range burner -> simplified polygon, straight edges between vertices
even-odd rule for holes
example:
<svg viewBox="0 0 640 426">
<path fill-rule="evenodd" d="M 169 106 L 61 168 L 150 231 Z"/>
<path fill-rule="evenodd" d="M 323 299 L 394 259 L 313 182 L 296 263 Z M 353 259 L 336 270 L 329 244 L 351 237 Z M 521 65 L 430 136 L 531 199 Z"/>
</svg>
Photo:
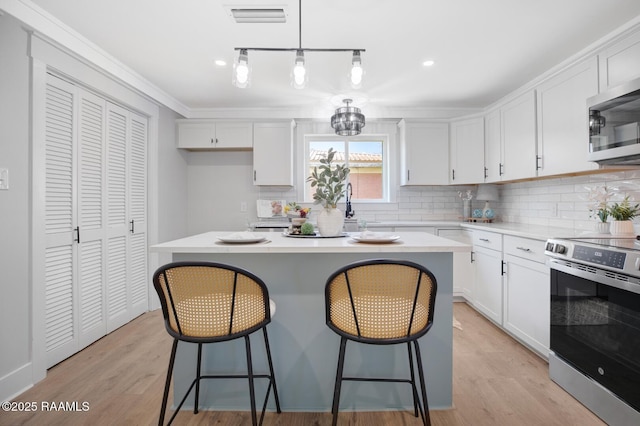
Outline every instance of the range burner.
<svg viewBox="0 0 640 426">
<path fill-rule="evenodd" d="M 570 238 L 566 241 L 571 241 L 577 244 L 585 244 L 597 246 L 606 247 L 636 251 L 640 251 L 640 235 L 635 237 L 620 237 L 598 238 Z"/>
</svg>

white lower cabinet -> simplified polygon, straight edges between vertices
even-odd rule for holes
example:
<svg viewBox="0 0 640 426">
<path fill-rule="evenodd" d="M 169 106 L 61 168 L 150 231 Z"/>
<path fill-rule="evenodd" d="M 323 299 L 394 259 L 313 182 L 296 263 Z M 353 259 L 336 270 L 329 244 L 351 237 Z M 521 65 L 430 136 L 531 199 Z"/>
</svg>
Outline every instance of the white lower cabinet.
<svg viewBox="0 0 640 426">
<path fill-rule="evenodd" d="M 473 252 L 473 256 L 475 267 L 475 287 L 473 293 L 473 306 L 484 315 L 499 325 L 502 325 L 502 298 L 503 294 L 502 283 L 502 252 L 484 247 L 474 245 Z"/>
<path fill-rule="evenodd" d="M 544 262 L 544 241 L 505 236 L 505 247 L 504 257 L 505 265 L 504 288 L 504 310 L 503 327 L 515 337 L 545 358 L 548 358 L 550 325 L 550 274 L 549 269 Z"/>
</svg>

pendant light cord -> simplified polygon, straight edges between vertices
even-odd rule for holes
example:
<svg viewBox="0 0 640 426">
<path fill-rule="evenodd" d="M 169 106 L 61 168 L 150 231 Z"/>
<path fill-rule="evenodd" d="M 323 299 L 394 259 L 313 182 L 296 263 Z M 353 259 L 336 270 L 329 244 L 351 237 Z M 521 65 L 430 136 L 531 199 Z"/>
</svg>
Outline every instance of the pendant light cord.
<svg viewBox="0 0 640 426">
<path fill-rule="evenodd" d="M 302 50 L 301 36 L 302 30 L 302 15 L 301 4 L 301 0 L 299 0 L 299 49 Z"/>
</svg>

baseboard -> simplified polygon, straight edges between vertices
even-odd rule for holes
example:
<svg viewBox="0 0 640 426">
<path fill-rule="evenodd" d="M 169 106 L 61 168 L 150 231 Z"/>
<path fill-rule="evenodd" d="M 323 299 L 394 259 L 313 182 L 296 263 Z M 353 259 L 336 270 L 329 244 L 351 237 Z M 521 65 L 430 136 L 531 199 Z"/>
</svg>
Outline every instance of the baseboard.
<svg viewBox="0 0 640 426">
<path fill-rule="evenodd" d="M 0 378 L 0 401 L 10 401 L 25 391 L 33 386 L 32 377 L 32 363 L 28 363 Z"/>
</svg>

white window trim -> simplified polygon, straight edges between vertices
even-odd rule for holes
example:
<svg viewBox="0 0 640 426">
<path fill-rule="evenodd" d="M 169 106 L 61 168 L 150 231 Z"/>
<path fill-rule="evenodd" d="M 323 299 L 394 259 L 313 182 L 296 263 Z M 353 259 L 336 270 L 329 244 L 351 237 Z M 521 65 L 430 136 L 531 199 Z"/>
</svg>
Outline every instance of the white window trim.
<svg viewBox="0 0 640 426">
<path fill-rule="evenodd" d="M 395 134 L 374 133 L 368 134 L 361 134 L 357 136 L 345 137 L 325 133 L 317 134 L 305 134 L 299 135 L 299 141 L 297 153 L 297 163 L 300 167 L 296 177 L 297 197 L 300 200 L 305 200 L 305 196 L 307 161 L 309 154 L 309 141 L 329 141 L 342 140 L 346 142 L 361 141 L 381 141 L 383 145 L 383 199 L 379 200 L 357 200 L 358 203 L 371 205 L 380 204 L 387 204 L 395 202 L 395 175 L 397 171 L 395 150 L 397 150 L 395 145 Z M 397 128 L 394 123 L 393 129 Z"/>
</svg>

